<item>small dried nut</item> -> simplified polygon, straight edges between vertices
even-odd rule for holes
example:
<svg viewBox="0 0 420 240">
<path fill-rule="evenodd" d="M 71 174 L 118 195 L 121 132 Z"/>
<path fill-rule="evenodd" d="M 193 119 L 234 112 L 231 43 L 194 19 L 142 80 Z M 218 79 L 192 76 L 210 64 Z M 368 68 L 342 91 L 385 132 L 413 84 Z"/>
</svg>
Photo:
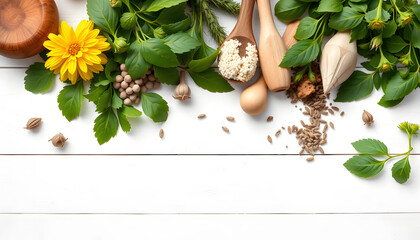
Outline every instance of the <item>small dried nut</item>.
<svg viewBox="0 0 420 240">
<path fill-rule="evenodd" d="M 153 87 L 155 89 L 160 89 L 161 87 L 161 83 L 157 82 L 154 82 Z"/>
<path fill-rule="evenodd" d="M 124 71 L 122 71 L 121 76 L 124 78 L 126 78 L 124 77 L 128 75 L 128 72 Z"/>
<path fill-rule="evenodd" d="M 333 123 L 334 122 L 329 122 L 330 127 L 333 129 L 335 129 L 335 127 Z"/>
<path fill-rule="evenodd" d="M 235 118 L 231 116 L 229 116 L 225 118 L 229 121 L 235 121 Z"/>
<path fill-rule="evenodd" d="M 135 84 L 142 85 L 143 84 L 143 80 L 141 79 L 137 79 L 136 81 L 135 79 Z"/>
<path fill-rule="evenodd" d="M 199 119 L 201 119 L 206 117 L 206 114 L 201 114 L 196 117 Z"/>
<path fill-rule="evenodd" d="M 147 82 L 146 85 L 145 85 L 147 89 L 152 89 L 153 87 L 153 83 L 151 82 Z"/>
<path fill-rule="evenodd" d="M 116 82 L 121 83 L 123 80 L 124 79 L 123 76 L 119 75 L 117 75 L 116 78 Z"/>
<path fill-rule="evenodd" d="M 274 117 L 273 116 L 269 116 L 267 119 L 267 122 L 269 122 L 273 121 Z"/>
<path fill-rule="evenodd" d="M 136 102 L 134 101 L 137 99 L 137 95 L 135 94 L 133 94 L 129 96 L 129 98 L 132 102 Z"/>
<path fill-rule="evenodd" d="M 54 146 L 59 148 L 63 148 L 65 144 L 68 139 L 67 137 L 66 139 L 62 133 L 59 133 L 49 140 L 50 141 L 51 141 Z"/>
<path fill-rule="evenodd" d="M 139 85 L 136 84 L 132 87 L 133 91 L 133 92 L 138 93 L 139 93 L 141 89 Z"/>
<path fill-rule="evenodd" d="M 340 114 L 340 116 L 343 116 L 345 113 L 343 110 Z"/>
<path fill-rule="evenodd" d="M 113 86 L 115 89 L 119 89 L 121 87 L 121 83 L 117 82 L 115 82 L 114 81 Z"/>
<path fill-rule="evenodd" d="M 148 92 L 147 91 L 147 88 L 144 86 L 141 87 L 141 92 L 144 93 Z"/>
<path fill-rule="evenodd" d="M 271 136 L 268 135 L 267 138 L 268 142 L 271 143 L 272 143 L 272 139 Z"/>
<path fill-rule="evenodd" d="M 164 136 L 164 130 L 162 129 L 160 129 L 159 133 L 159 137 L 162 139 Z"/>
<path fill-rule="evenodd" d="M 151 69 L 149 69 L 146 74 L 146 75 L 150 75 L 152 73 Z"/>
<path fill-rule="evenodd" d="M 130 85 L 126 82 L 122 82 L 121 84 L 121 88 L 125 89 Z"/>
<path fill-rule="evenodd" d="M 222 128 L 224 132 L 229 133 L 230 131 L 227 127 L 223 126 Z"/>
<path fill-rule="evenodd" d="M 307 161 L 313 161 L 314 159 L 314 157 L 310 157 L 305 160 Z"/>
<path fill-rule="evenodd" d="M 128 98 L 127 97 L 124 101 L 124 103 L 126 106 L 130 106 L 132 103 L 132 101 Z"/>
<path fill-rule="evenodd" d="M 148 78 L 149 81 L 155 81 L 156 80 L 154 76 L 153 75 L 149 75 Z"/>
<path fill-rule="evenodd" d="M 122 99 L 126 99 L 127 97 L 127 93 L 125 92 L 121 92 L 120 95 L 121 100 Z"/>
<path fill-rule="evenodd" d="M 124 78 L 124 81 L 128 83 L 131 83 L 132 81 L 132 79 L 130 75 L 126 75 Z"/>
<path fill-rule="evenodd" d="M 121 71 L 127 71 L 126 65 L 125 64 L 121 64 L 120 67 Z"/>
<path fill-rule="evenodd" d="M 138 99 L 137 97 L 134 103 L 135 105 L 139 105 L 140 101 L 140 100 L 139 96 Z"/>
<path fill-rule="evenodd" d="M 281 134 L 281 130 L 279 129 L 275 134 L 276 138 L 277 137 Z"/>
<path fill-rule="evenodd" d="M 374 122 L 372 114 L 371 114 L 365 110 L 364 111 L 362 117 L 363 122 L 364 120 L 365 126 L 366 124 L 370 126 Z"/>
<path fill-rule="evenodd" d="M 133 89 L 130 87 L 129 86 L 126 90 L 127 95 L 131 95 L 133 93 Z"/>
<path fill-rule="evenodd" d="M 136 84 L 133 82 L 132 81 L 129 85 L 130 88 L 131 86 L 131 88 Z"/>
<path fill-rule="evenodd" d="M 120 93 L 126 91 L 122 88 L 120 88 L 118 89 Z"/>
<path fill-rule="evenodd" d="M 26 125 L 25 129 L 29 130 L 33 130 L 37 129 L 40 125 L 42 121 L 42 118 L 33 118 L 29 119 Z"/>
</svg>

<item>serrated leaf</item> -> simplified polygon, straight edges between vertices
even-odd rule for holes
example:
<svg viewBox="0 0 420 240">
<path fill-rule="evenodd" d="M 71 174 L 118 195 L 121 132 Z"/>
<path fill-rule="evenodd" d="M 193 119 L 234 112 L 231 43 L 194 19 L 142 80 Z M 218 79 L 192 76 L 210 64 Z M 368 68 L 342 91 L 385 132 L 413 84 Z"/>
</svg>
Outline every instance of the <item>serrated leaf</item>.
<svg viewBox="0 0 420 240">
<path fill-rule="evenodd" d="M 184 2 L 187 2 L 187 0 L 154 0 L 148 7 L 146 10 L 146 11 L 151 12 L 155 12 L 165 8 L 169 8 L 173 6 L 175 6 Z"/>
<path fill-rule="evenodd" d="M 402 78 L 400 74 L 397 71 L 391 78 L 387 86 L 386 91 L 384 97 L 385 100 L 395 100 L 400 99 L 406 96 L 412 92 L 418 85 L 420 80 L 419 81 L 419 76 L 417 72 L 410 75 L 409 75 L 407 79 Z"/>
<path fill-rule="evenodd" d="M 343 5 L 342 5 L 340 0 L 321 0 L 318 7 L 317 12 L 323 13 L 324 12 L 328 12 L 337 13 L 342 11 L 343 9 Z"/>
<path fill-rule="evenodd" d="M 408 156 L 404 158 L 395 163 L 392 168 L 392 176 L 397 182 L 401 184 L 406 183 L 410 176 L 411 167 L 409 162 L 409 158 Z"/>
<path fill-rule="evenodd" d="M 170 85 L 178 85 L 180 81 L 180 78 L 178 70 L 175 68 L 163 68 L 155 66 L 154 67 L 154 73 L 155 75 L 159 80 L 162 83 Z"/>
<path fill-rule="evenodd" d="M 95 119 L 94 124 L 95 122 L 94 127 L 95 137 L 96 137 L 99 144 L 101 145 L 107 142 L 112 138 L 116 136 L 118 129 L 118 120 L 115 114 L 112 109 L 113 108 L 108 108 Z"/>
<path fill-rule="evenodd" d="M 359 156 L 354 156 L 351 158 L 345 163 L 344 162 L 344 167 L 353 174 L 359 177 L 365 178 L 369 178 L 374 176 L 378 174 L 383 168 L 384 166 L 384 162 L 377 161 L 377 160 L 370 156 L 366 155 L 357 155 Z"/>
<path fill-rule="evenodd" d="M 159 95 L 155 93 L 142 93 L 141 96 L 142 107 L 145 114 L 155 122 L 163 122 L 167 120 L 169 108 L 167 102 Z"/>
<path fill-rule="evenodd" d="M 196 48 L 200 46 L 202 44 L 198 40 L 192 37 L 187 33 L 184 33 L 181 32 L 170 35 L 163 39 L 164 43 L 171 48 L 172 51 L 177 54 L 181 54 L 187 52 Z"/>
<path fill-rule="evenodd" d="M 393 36 L 387 39 L 384 39 L 384 49 L 391 53 L 397 53 L 404 49 L 408 45 L 400 36 L 396 35 Z"/>
<path fill-rule="evenodd" d="M 295 35 L 294 37 L 298 40 L 302 40 L 307 39 L 313 36 L 317 28 L 318 24 L 318 20 L 315 19 L 310 17 L 305 17 L 300 22 Z"/>
<path fill-rule="evenodd" d="M 387 22 L 390 18 L 390 14 L 385 10 L 381 8 L 380 10 L 378 5 L 378 8 L 377 8 L 366 13 L 365 20 L 369 23 L 373 22 L 376 18 L 378 11 L 381 11 L 380 16 L 379 15 L 380 19 L 384 22 Z"/>
<path fill-rule="evenodd" d="M 349 102 L 358 100 L 363 98 L 369 95 L 373 90 L 373 83 L 372 74 L 368 74 L 360 71 L 356 71 L 349 77 L 350 78 L 341 85 L 336 98 L 335 101 L 340 102 Z"/>
<path fill-rule="evenodd" d="M 73 120 L 79 116 L 84 97 L 83 95 L 84 93 L 84 88 L 83 81 L 79 81 L 74 85 L 68 85 L 63 88 L 60 92 L 58 96 L 57 101 L 59 105 L 59 108 L 62 112 L 63 116 L 65 116 L 68 121 L 72 121 Z"/>
<path fill-rule="evenodd" d="M 210 68 L 202 72 L 198 73 L 197 73 L 190 71 L 189 72 L 190 75 L 194 81 L 198 86 L 211 92 L 230 92 L 234 90 L 226 80 L 217 73 L 211 68 Z"/>
<path fill-rule="evenodd" d="M 142 44 L 137 41 L 133 42 L 133 44 L 132 42 L 127 50 L 127 57 L 125 62 L 127 70 L 129 74 L 133 79 L 137 79 L 145 75 L 151 65 L 143 58 L 141 51 L 141 46 Z"/>
<path fill-rule="evenodd" d="M 142 114 L 142 112 L 135 108 L 131 106 L 127 106 L 123 105 L 122 109 L 122 113 L 127 117 L 134 118 L 140 117 Z"/>
<path fill-rule="evenodd" d="M 33 93 L 42 93 L 46 91 L 51 87 L 52 83 L 55 78 L 55 74 L 51 71 L 45 68 L 45 67 L 44 63 L 40 63 L 39 62 L 32 64 L 25 73 L 26 73 L 25 80 L 25 89 Z"/>
<path fill-rule="evenodd" d="M 360 24 L 363 20 L 364 14 L 360 13 L 356 10 L 352 8 L 348 7 L 344 7 L 342 12 L 333 15 L 330 19 L 328 26 L 339 31 L 345 31 L 354 28 Z"/>
<path fill-rule="evenodd" d="M 112 95 L 113 89 L 110 87 L 108 87 L 108 89 L 104 91 L 100 97 L 98 99 L 96 103 L 96 110 L 97 112 L 101 112 L 105 110 L 111 106 L 112 102 Z"/>
<path fill-rule="evenodd" d="M 384 155 L 388 155 L 388 150 L 386 145 L 382 142 L 378 140 L 374 139 L 363 139 L 352 143 L 353 147 L 360 153 L 365 154 L 379 156 Z"/>
<path fill-rule="evenodd" d="M 108 87 L 106 86 L 100 86 L 95 88 L 93 87 L 92 86 L 94 86 L 94 83 L 91 83 L 91 88 L 90 87 L 89 94 L 85 95 L 85 96 L 89 101 L 94 102 L 98 101 L 98 100 L 102 94 L 106 91 Z"/>
<path fill-rule="evenodd" d="M 140 46 L 140 50 L 141 54 L 146 61 L 156 66 L 169 68 L 170 67 L 176 67 L 180 64 L 174 52 L 160 39 L 155 38 L 151 38 L 143 42 Z"/>
<path fill-rule="evenodd" d="M 290 48 L 287 52 L 280 65 L 282 67 L 292 67 L 303 66 L 315 60 L 318 56 L 320 52 L 320 47 L 317 41 L 315 40 L 310 40 L 309 39 L 305 40 L 299 41 Z"/>
<path fill-rule="evenodd" d="M 131 129 L 131 125 L 127 118 L 123 113 L 123 111 L 122 109 L 118 109 L 117 113 L 119 122 L 121 127 L 124 132 L 129 132 Z"/>
<path fill-rule="evenodd" d="M 123 105 L 123 100 L 119 97 L 119 93 L 118 91 L 114 89 L 113 92 L 111 103 L 112 108 L 116 109 L 120 109 Z"/>
<path fill-rule="evenodd" d="M 274 10 L 275 14 L 280 20 L 288 22 L 296 20 L 300 18 L 306 10 L 309 4 L 309 3 L 304 2 L 296 0 L 279 0 L 275 6 Z"/>
<path fill-rule="evenodd" d="M 102 30 L 103 30 L 110 34 L 114 34 L 115 31 L 119 21 L 119 17 L 118 10 L 114 8 L 112 8 L 110 3 L 108 2 L 110 1 L 98 0 L 87 0 L 87 10 L 89 18 Z"/>
</svg>

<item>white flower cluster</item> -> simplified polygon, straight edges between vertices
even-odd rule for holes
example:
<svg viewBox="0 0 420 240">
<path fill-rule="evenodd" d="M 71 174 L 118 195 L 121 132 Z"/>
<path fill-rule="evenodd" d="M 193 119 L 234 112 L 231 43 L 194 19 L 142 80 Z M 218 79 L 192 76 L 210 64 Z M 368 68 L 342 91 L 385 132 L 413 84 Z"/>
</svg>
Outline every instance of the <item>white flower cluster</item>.
<svg viewBox="0 0 420 240">
<path fill-rule="evenodd" d="M 239 47 L 241 44 L 238 40 L 234 39 L 225 42 L 222 47 L 220 51 L 219 60 L 218 65 L 220 74 L 228 79 L 244 82 L 249 81 L 254 75 L 257 67 L 258 59 L 258 55 L 256 46 L 248 42 L 246 49 L 246 56 L 242 58 L 239 54 Z"/>
</svg>

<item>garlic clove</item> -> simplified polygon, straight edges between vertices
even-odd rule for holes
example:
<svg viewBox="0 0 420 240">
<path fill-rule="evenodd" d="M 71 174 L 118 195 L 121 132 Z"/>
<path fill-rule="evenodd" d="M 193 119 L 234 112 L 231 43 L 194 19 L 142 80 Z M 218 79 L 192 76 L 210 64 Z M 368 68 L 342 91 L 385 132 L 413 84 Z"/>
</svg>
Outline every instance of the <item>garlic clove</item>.
<svg viewBox="0 0 420 240">
<path fill-rule="evenodd" d="M 338 32 L 328 41 L 323 50 L 322 53 L 320 64 L 321 73 L 323 81 L 324 92 L 328 93 L 334 88 L 338 86 L 348 79 L 354 71 L 356 67 L 357 61 L 357 45 L 356 41 L 350 42 L 351 37 L 349 32 Z"/>
</svg>

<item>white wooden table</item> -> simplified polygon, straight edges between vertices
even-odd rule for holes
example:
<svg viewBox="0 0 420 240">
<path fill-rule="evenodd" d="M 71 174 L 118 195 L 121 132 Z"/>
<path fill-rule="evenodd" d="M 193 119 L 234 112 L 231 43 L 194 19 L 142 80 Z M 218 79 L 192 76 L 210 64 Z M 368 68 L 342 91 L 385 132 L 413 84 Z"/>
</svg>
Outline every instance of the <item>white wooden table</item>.
<svg viewBox="0 0 420 240">
<path fill-rule="evenodd" d="M 58 80 L 47 94 L 33 95 L 24 89 L 24 72 L 30 64 L 40 59 L 13 60 L 0 57 L 0 76 L 3 90 L 0 99 L 2 111 L 0 136 L 0 240 L 59 240 L 168 239 L 200 240 L 229 239 L 381 239 L 416 240 L 420 238 L 420 138 L 414 138 L 415 154 L 411 159 L 412 174 L 408 183 L 400 185 L 391 178 L 390 163 L 379 176 L 369 180 L 359 179 L 348 172 L 342 165 L 354 151 L 349 143 L 360 138 L 379 138 L 389 145 L 393 153 L 406 151 L 406 136 L 395 127 L 402 121 L 420 122 L 418 107 L 420 96 L 417 90 L 395 109 L 385 109 L 377 105 L 382 93 L 376 93 L 364 100 L 355 103 L 334 104 L 345 111 L 344 117 L 336 115 L 327 119 L 335 122 L 336 130 L 329 131 L 329 143 L 325 146 L 326 155 L 317 155 L 315 161 L 309 163 L 305 161 L 306 156 L 298 156 L 299 148 L 294 137 L 284 132 L 270 144 L 265 140 L 268 134 L 273 135 L 280 127 L 298 123 L 302 119 L 308 121 L 295 106 L 290 103 L 283 93 L 270 94 L 267 110 L 259 117 L 249 117 L 239 107 L 239 96 L 244 86 L 234 86 L 238 90 L 227 94 L 212 94 L 195 86 L 190 79 L 193 100 L 183 104 L 172 99 L 173 87 L 167 86 L 158 91 L 170 104 L 169 120 L 163 124 L 155 124 L 145 117 L 132 122 L 133 130 L 128 134 L 121 132 L 106 145 L 98 146 L 93 134 L 94 105 L 85 101 L 80 118 L 70 123 L 60 113 L 55 99 L 63 86 Z M 87 19 L 84 0 L 58 0 L 61 17 L 75 27 L 81 19 Z M 53 148 L 47 140 L 60 131 L 70 140 L 63 150 Z M 39 131 L 31 132 L 22 129 L 29 117 L 43 117 L 43 123 Z M 361 117 L 364 108 L 372 113 L 375 119 L 375 125 L 368 128 L 362 124 Z M 222 23 L 229 30 L 234 27 L 235 18 L 218 11 Z M 256 10 L 254 25 L 257 40 L 259 35 L 258 14 Z M 158 136 L 159 128 L 164 128 L 166 134 L 162 141 Z M 220 129 L 224 124 L 230 128 L 232 134 L 226 134 Z M 236 122 L 230 123 L 224 119 L 229 115 L 236 116 Z M 283 33 L 286 25 L 276 20 L 279 31 Z M 199 113 L 206 113 L 208 117 L 202 120 L 195 118 Z M 265 121 L 268 115 L 275 116 L 272 124 Z"/>
</svg>

